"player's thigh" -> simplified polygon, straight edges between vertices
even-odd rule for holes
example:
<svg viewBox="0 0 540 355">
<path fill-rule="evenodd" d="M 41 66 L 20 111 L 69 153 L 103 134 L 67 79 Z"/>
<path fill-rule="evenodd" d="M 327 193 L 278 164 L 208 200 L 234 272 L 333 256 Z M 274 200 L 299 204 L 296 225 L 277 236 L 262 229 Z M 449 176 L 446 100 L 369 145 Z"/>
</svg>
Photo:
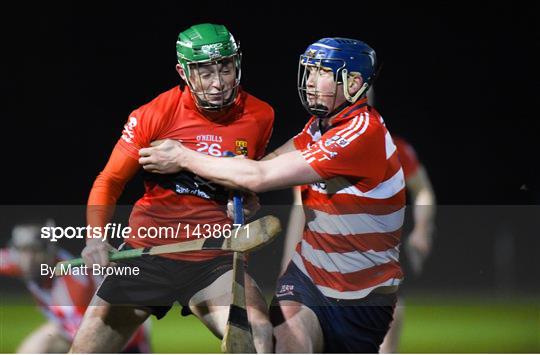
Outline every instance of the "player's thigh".
<svg viewBox="0 0 540 355">
<path fill-rule="evenodd" d="M 58 325 L 52 322 L 47 322 L 34 331 L 28 336 L 23 341 L 17 349 L 17 353 L 64 353 L 68 351 L 71 343 L 64 335 Z"/>
<path fill-rule="evenodd" d="M 276 342 L 276 353 L 298 352 L 311 353 L 319 353 L 323 351 L 323 332 L 317 316 L 312 310 L 299 302 L 289 300 L 279 301 L 279 308 L 273 311 L 280 312 L 281 322 L 274 325 L 274 335 Z"/>
<path fill-rule="evenodd" d="M 221 338 L 223 335 L 228 316 L 228 309 L 232 299 L 231 288 L 232 290 L 232 269 L 223 274 L 208 286 L 200 290 L 193 295 L 189 301 L 189 307 L 192 313 L 200 319 L 216 336 Z"/>
<path fill-rule="evenodd" d="M 136 330 L 150 315 L 149 311 L 133 306 L 113 305 L 95 295 L 90 305 L 87 309 L 80 327 L 75 337 L 71 350 L 74 352 L 94 352 L 99 351 L 112 352 L 121 350 Z"/>
</svg>

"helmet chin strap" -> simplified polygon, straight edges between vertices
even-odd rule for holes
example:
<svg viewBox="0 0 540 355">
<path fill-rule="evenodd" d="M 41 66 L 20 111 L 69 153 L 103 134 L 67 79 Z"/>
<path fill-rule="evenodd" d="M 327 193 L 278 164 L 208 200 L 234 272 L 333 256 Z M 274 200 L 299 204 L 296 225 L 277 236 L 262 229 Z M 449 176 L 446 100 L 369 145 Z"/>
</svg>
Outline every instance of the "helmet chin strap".
<svg viewBox="0 0 540 355">
<path fill-rule="evenodd" d="M 368 90 L 371 82 L 371 80 L 366 81 L 362 86 L 357 92 L 357 93 L 352 96 L 349 94 L 348 89 L 349 84 L 348 77 L 348 72 L 347 68 L 342 70 L 343 92 L 346 99 L 349 103 L 355 103 L 358 99 L 360 97 Z"/>
<path fill-rule="evenodd" d="M 332 117 L 336 115 L 347 107 L 354 103 L 366 92 L 369 87 L 370 81 L 366 82 L 356 94 L 352 96 L 348 93 L 348 73 L 347 69 L 343 69 L 342 71 L 343 89 L 344 95 L 346 99 L 344 102 L 330 112 L 325 113 L 320 111 L 319 114 L 314 115 L 320 118 L 327 118 Z M 335 91 L 337 94 L 337 86 Z"/>
<path fill-rule="evenodd" d="M 356 102 L 362 95 L 368 91 L 372 84 L 378 76 L 382 68 L 383 64 L 382 61 L 376 68 L 374 72 L 368 80 L 364 82 L 362 86 L 356 94 L 352 96 L 348 93 L 348 70 L 344 68 L 342 71 L 342 79 L 344 84 L 343 86 L 343 90 L 346 100 L 352 103 Z"/>
</svg>

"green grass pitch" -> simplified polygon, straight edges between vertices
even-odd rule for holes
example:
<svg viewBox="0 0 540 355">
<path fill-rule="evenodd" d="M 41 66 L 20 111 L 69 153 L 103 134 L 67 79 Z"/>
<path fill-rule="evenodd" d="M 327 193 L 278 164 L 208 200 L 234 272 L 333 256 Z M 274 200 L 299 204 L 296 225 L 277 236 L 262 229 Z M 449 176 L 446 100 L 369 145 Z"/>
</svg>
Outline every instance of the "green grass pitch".
<svg viewBox="0 0 540 355">
<path fill-rule="evenodd" d="M 540 303 L 531 300 L 493 301 L 474 299 L 457 300 L 416 298 L 406 298 L 405 320 L 400 351 L 408 353 L 536 353 L 540 352 Z M 220 353 L 220 341 L 216 338 L 193 316 L 181 317 L 179 307 L 174 307 L 165 318 L 159 321 L 153 321 L 152 336 L 153 351 L 161 353 Z M 34 306 L 15 304 L 4 299 L 0 308 L 0 353 L 12 353 L 23 338 L 45 320 Z"/>
</svg>

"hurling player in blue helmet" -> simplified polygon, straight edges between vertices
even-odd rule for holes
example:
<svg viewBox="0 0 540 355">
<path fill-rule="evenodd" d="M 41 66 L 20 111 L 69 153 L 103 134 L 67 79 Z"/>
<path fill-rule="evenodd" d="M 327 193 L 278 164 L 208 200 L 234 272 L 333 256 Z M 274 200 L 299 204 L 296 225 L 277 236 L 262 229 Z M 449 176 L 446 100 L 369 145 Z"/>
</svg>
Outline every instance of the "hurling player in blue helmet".
<svg viewBox="0 0 540 355">
<path fill-rule="evenodd" d="M 365 96 L 375 76 L 376 55 L 374 50 L 362 41 L 344 38 L 324 38 L 309 46 L 304 54 L 300 56 L 298 75 L 298 91 L 302 104 L 312 114 L 320 118 L 328 118 L 338 113 L 348 106 L 355 103 L 358 99 Z M 323 75 L 331 73 L 334 79 L 333 85 L 326 86 L 321 88 L 318 82 Z M 354 94 L 350 93 L 350 89 L 358 85 L 361 87 Z"/>
<path fill-rule="evenodd" d="M 306 217 L 302 235 L 284 273 L 279 277 L 270 312 L 274 329 L 275 349 L 277 353 L 300 352 L 377 353 L 390 324 L 397 297 L 396 293 L 403 276 L 399 262 L 399 237 L 404 218 L 405 188 L 403 173 L 393 140 L 378 112 L 368 105 L 366 95 L 376 73 L 376 52 L 362 41 L 344 38 L 324 38 L 310 45 L 299 58 L 298 89 L 301 100 L 311 117 L 302 131 L 262 160 L 217 158 L 187 149 L 179 141 L 167 140 L 158 146 L 141 149 L 139 162 L 145 170 L 165 174 L 186 170 L 230 188 L 259 192 L 301 186 L 301 198 Z"/>
</svg>

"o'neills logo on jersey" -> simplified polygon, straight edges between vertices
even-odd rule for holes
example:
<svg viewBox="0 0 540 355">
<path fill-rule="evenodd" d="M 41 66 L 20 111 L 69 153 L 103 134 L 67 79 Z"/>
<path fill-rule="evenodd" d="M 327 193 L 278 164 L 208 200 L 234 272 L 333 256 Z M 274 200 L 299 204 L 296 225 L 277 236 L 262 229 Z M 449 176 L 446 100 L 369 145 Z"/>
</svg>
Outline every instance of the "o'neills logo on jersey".
<svg viewBox="0 0 540 355">
<path fill-rule="evenodd" d="M 244 138 L 240 138 L 235 141 L 235 154 L 238 155 L 242 155 L 247 156 L 248 154 L 248 144 L 247 140 L 243 139 Z"/>
<path fill-rule="evenodd" d="M 221 143 L 223 140 L 221 136 L 213 135 L 197 135 L 196 138 L 197 141 L 204 141 Z"/>
<path fill-rule="evenodd" d="M 135 117 L 129 117 L 129 118 L 128 122 L 124 125 L 124 129 L 122 133 L 122 137 L 121 138 L 128 143 L 133 143 L 134 133 L 134 129 L 137 124 L 137 118 Z"/>
</svg>

